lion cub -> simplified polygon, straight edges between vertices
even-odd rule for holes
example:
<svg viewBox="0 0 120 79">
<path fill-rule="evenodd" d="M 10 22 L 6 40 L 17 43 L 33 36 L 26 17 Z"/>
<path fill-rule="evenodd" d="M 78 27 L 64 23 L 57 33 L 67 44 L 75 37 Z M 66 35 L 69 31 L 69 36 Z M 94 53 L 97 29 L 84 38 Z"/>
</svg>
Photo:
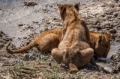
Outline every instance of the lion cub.
<svg viewBox="0 0 120 79">
<path fill-rule="evenodd" d="M 111 36 L 110 32 L 108 32 L 104 34 L 97 32 L 89 32 L 90 36 L 90 40 L 89 43 L 92 49 L 93 47 L 94 51 L 94 57 L 96 61 L 98 58 L 106 58 L 108 53 L 110 49 L 110 40 Z"/>
<path fill-rule="evenodd" d="M 63 21 L 62 38 L 62 40 L 59 45 L 58 48 L 54 48 L 51 52 L 52 56 L 53 56 L 57 63 L 63 63 L 68 66 L 71 72 L 77 72 L 78 70 L 78 68 L 82 67 L 89 63 L 93 57 L 94 53 L 94 51 L 91 47 L 90 49 L 89 40 L 89 32 L 87 27 L 86 24 L 82 18 L 79 14 L 77 10 L 79 10 L 80 3 L 74 5 L 70 4 L 63 4 L 65 5 L 60 4 L 56 5 L 58 6 L 58 9 L 60 13 L 61 18 Z"/>
<path fill-rule="evenodd" d="M 48 51 L 51 51 L 52 49 L 57 47 L 61 40 L 62 32 L 61 34 L 62 29 L 61 28 L 57 28 L 59 29 L 49 30 L 45 32 L 44 32 L 37 37 L 31 42 L 27 45 L 20 48 L 19 49 L 11 50 L 8 48 L 10 44 L 9 42 L 9 44 L 6 48 L 7 52 L 12 54 L 15 53 L 20 53 L 24 52 L 33 47 L 36 47 L 42 51 L 41 53 L 44 53 Z"/>
</svg>

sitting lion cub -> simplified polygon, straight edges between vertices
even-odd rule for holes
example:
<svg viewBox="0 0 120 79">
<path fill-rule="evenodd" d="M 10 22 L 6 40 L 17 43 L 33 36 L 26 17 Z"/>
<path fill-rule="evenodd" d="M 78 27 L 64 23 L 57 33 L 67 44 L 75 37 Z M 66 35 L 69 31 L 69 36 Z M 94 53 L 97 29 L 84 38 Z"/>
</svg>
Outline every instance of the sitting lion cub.
<svg viewBox="0 0 120 79">
<path fill-rule="evenodd" d="M 77 10 L 79 10 L 79 7 L 80 3 L 77 4 L 76 3 L 74 7 L 72 4 L 67 4 L 61 5 L 63 4 L 58 4 L 58 9 L 60 13 L 61 18 L 63 21 L 62 38 L 62 40 L 59 45 L 58 48 L 54 48 L 51 52 L 52 56 L 53 56 L 57 63 L 63 63 L 68 66 L 71 72 L 77 72 L 78 70 L 78 68 L 82 67 L 89 63 L 93 57 L 94 53 L 94 51 L 91 47 L 90 49 L 89 40 L 89 32 L 87 27 L 86 24 L 82 18 L 79 14 Z"/>
</svg>

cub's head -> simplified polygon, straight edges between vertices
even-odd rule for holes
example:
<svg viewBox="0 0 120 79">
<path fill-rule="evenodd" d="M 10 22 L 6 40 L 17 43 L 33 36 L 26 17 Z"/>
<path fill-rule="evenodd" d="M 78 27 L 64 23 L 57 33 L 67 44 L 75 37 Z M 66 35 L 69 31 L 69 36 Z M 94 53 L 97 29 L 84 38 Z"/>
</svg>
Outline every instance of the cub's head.
<svg viewBox="0 0 120 79">
<path fill-rule="evenodd" d="M 95 49 L 94 49 L 96 53 L 98 55 L 98 59 L 100 57 L 107 57 L 107 55 L 110 49 L 110 41 L 111 35 L 108 31 L 106 34 L 103 34 L 99 35 L 98 40 L 97 38 Z"/>
<path fill-rule="evenodd" d="M 64 21 L 64 19 L 68 16 L 75 16 L 73 15 L 77 12 L 78 14 L 80 3 L 78 3 L 74 5 L 70 4 L 63 4 L 65 5 L 61 4 L 57 4 L 58 10 L 60 14 L 62 20 Z"/>
</svg>

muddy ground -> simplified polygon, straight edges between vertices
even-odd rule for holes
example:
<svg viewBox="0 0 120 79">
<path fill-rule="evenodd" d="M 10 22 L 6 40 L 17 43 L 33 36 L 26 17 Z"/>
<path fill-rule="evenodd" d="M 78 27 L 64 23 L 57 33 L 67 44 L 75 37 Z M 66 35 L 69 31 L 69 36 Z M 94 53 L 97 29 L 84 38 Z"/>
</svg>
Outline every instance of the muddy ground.
<svg viewBox="0 0 120 79">
<path fill-rule="evenodd" d="M 111 40 L 111 49 L 109 53 L 107 58 L 111 58 L 112 59 L 105 63 L 97 62 L 103 67 L 101 68 L 97 68 L 96 66 L 89 64 L 83 68 L 79 69 L 79 72 L 71 74 L 68 69 L 64 68 L 63 64 L 57 64 L 49 53 L 44 55 L 39 51 L 35 48 L 32 49 L 23 54 L 10 54 L 5 50 L 8 43 L 12 40 L 10 48 L 12 49 L 21 47 L 22 46 L 27 44 L 32 40 L 38 35 L 43 32 L 49 29 L 59 28 L 62 27 L 62 22 L 58 13 L 56 6 L 57 3 L 74 3 L 79 1 L 72 1 L 68 0 L 68 2 L 67 2 L 60 0 L 61 2 L 55 2 L 45 3 L 41 4 L 41 2 L 37 1 L 38 0 L 34 1 L 39 5 L 33 6 L 24 6 L 23 2 L 19 2 L 19 1 L 12 3 L 8 4 L 0 5 L 0 79 L 47 79 L 51 78 L 56 79 L 56 78 L 75 79 L 120 79 L 120 1 L 115 0 L 108 0 L 110 1 L 105 0 L 101 0 L 97 1 L 95 0 L 86 2 L 82 1 L 79 13 L 81 14 L 86 21 L 87 24 L 90 31 L 105 32 L 108 30 L 110 31 L 112 35 Z M 113 71 L 110 73 L 111 68 Z"/>
</svg>

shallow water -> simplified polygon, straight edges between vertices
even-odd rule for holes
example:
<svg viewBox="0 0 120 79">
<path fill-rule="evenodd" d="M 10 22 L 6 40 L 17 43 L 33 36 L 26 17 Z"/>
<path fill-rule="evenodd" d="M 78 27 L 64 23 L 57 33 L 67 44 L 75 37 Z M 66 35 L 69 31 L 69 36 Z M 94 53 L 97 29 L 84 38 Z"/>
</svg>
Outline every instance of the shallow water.
<svg viewBox="0 0 120 79">
<path fill-rule="evenodd" d="M 116 42 L 115 42 L 111 44 L 110 50 L 108 54 L 107 58 L 109 58 L 113 55 L 119 52 L 117 51 L 120 50 L 120 43 Z"/>
</svg>

